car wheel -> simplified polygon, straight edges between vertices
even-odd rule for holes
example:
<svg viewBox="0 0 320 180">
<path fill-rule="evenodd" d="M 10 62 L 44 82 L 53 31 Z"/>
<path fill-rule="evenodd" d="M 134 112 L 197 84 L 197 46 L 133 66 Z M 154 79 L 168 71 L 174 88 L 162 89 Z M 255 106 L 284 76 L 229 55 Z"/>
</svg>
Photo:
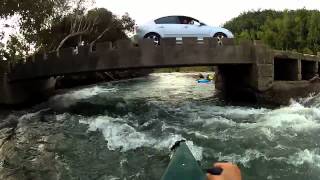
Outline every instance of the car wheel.
<svg viewBox="0 0 320 180">
<path fill-rule="evenodd" d="M 219 32 L 220 33 L 217 33 L 212 37 L 217 38 L 220 40 L 224 38 L 227 38 L 227 35 L 223 33 Z"/>
<path fill-rule="evenodd" d="M 223 33 L 219 32 L 220 33 L 216 33 L 213 37 L 218 39 L 218 44 L 220 45 L 224 44 L 222 43 L 222 39 L 227 38 L 227 36 Z"/>
<path fill-rule="evenodd" d="M 150 33 L 144 36 L 146 37 L 143 38 L 149 39 L 153 39 L 155 45 L 160 45 L 161 38 L 159 34 L 154 33 Z"/>
</svg>

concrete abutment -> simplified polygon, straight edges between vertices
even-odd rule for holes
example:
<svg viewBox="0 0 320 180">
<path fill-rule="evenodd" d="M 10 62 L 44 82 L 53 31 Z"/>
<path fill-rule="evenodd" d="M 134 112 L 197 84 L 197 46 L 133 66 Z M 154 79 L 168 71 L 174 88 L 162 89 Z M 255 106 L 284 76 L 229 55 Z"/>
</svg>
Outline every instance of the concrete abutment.
<svg viewBox="0 0 320 180">
<path fill-rule="evenodd" d="M 307 96 L 312 93 L 320 93 L 319 64 L 320 57 L 316 56 L 284 51 L 275 51 L 259 43 L 255 43 L 252 47 L 252 58 L 254 62 L 253 64 L 245 66 L 238 65 L 234 66 L 221 65 L 217 66 L 217 78 L 216 87 L 224 98 L 237 101 L 237 100 L 280 105 L 289 103 L 291 99 L 302 98 Z"/>
<path fill-rule="evenodd" d="M 41 79 L 15 83 L 9 83 L 8 74 L 9 69 L 8 64 L 8 63 L 4 61 L 2 63 L 0 60 L 0 104 L 7 105 L 18 105 L 33 101 L 36 101 L 48 97 L 54 92 L 55 82 L 56 82 L 54 78 Z"/>
</svg>

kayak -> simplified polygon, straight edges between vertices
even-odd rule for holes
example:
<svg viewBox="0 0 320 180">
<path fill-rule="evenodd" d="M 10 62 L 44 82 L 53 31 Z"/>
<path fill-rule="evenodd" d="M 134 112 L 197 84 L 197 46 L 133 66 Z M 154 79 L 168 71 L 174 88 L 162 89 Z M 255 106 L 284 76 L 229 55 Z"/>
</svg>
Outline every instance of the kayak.
<svg viewBox="0 0 320 180">
<path fill-rule="evenodd" d="M 221 175 L 222 171 L 222 169 L 218 168 L 213 168 L 205 170 L 205 171 L 201 169 L 198 163 L 192 154 L 185 141 L 180 141 L 175 144 L 171 149 L 174 153 L 168 166 L 164 174 L 161 179 L 162 180 L 206 180 L 206 173 L 209 173 L 213 175 Z"/>
<path fill-rule="evenodd" d="M 200 79 L 196 81 L 199 83 L 210 83 L 211 81 L 212 80 L 204 79 Z"/>
<path fill-rule="evenodd" d="M 185 142 L 181 142 L 178 146 L 179 146 L 175 151 L 167 168 L 161 180 L 205 180 L 206 178 L 205 174 L 199 166 L 196 160 L 187 146 Z"/>
</svg>

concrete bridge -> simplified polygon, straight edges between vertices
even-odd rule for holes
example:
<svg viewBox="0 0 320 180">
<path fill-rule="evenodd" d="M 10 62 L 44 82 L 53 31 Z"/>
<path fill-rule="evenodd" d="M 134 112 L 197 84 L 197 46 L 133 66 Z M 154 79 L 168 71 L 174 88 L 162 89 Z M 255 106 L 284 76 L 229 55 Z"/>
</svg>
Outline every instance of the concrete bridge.
<svg viewBox="0 0 320 180">
<path fill-rule="evenodd" d="M 249 44 L 234 45 L 233 40 L 229 39 L 224 40 L 223 46 L 219 46 L 217 39 L 210 38 L 199 41 L 195 38 L 185 38 L 178 42 L 174 38 L 163 39 L 160 46 L 155 46 L 152 40 L 146 39 L 141 41 L 138 47 L 133 46 L 132 42 L 125 40 L 121 40 L 115 43 L 113 47 L 111 42 L 97 44 L 94 50 L 90 50 L 90 47 L 86 46 L 80 47 L 76 53 L 73 48 L 63 49 L 57 57 L 57 53 L 45 54 L 39 54 L 29 58 L 24 62 L 14 65 L 9 74 L 10 81 L 17 81 L 41 78 L 85 72 L 103 71 L 122 70 L 138 68 L 157 68 L 166 67 L 220 65 L 221 64 L 250 64 L 254 63 L 254 59 L 252 58 L 251 45 Z"/>
<path fill-rule="evenodd" d="M 162 40 L 160 46 L 155 46 L 152 40 L 145 39 L 140 42 L 138 46 L 134 46 L 130 41 L 120 40 L 113 44 L 109 42 L 103 43 L 99 43 L 92 49 L 88 46 L 79 47 L 78 49 L 69 48 L 61 50 L 59 53 L 49 53 L 37 54 L 15 64 L 9 64 L 6 62 L 0 62 L 0 92 L 2 95 L 0 98 L 0 103 L 9 104 L 15 104 L 24 102 L 34 95 L 44 94 L 53 90 L 55 82 L 55 77 L 65 75 L 89 72 L 149 68 L 175 67 L 196 66 L 217 66 L 217 73 L 216 88 L 220 90 L 228 97 L 233 98 L 242 97 L 256 99 L 267 99 L 271 96 L 278 82 L 282 82 L 281 85 L 285 82 L 299 82 L 300 87 L 310 86 L 309 80 L 315 77 L 318 72 L 319 56 L 305 55 L 297 53 L 272 50 L 259 41 L 252 42 L 248 41 L 243 41 L 236 45 L 233 39 L 224 39 L 220 42 L 214 38 L 204 38 L 202 41 L 195 38 L 183 38 L 180 42 L 173 38 L 167 38 Z M 318 88 L 313 88 L 314 92 Z"/>
</svg>

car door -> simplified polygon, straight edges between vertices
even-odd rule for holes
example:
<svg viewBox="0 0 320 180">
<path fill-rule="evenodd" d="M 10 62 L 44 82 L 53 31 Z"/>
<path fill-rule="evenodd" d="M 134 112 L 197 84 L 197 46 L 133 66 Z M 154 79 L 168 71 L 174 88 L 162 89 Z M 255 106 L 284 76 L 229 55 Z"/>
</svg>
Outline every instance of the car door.
<svg viewBox="0 0 320 180">
<path fill-rule="evenodd" d="M 177 16 L 169 16 L 161 18 L 155 20 L 157 31 L 161 33 L 163 37 L 178 37 L 179 35 L 179 29 L 181 25 Z"/>
<path fill-rule="evenodd" d="M 209 37 L 210 35 L 210 29 L 205 25 L 199 21 L 195 19 L 188 17 L 187 17 L 182 16 L 178 18 L 183 22 L 187 22 L 188 23 L 183 23 L 183 28 L 182 26 L 181 32 L 184 38 L 185 37 L 199 37 L 197 38 Z"/>
</svg>

